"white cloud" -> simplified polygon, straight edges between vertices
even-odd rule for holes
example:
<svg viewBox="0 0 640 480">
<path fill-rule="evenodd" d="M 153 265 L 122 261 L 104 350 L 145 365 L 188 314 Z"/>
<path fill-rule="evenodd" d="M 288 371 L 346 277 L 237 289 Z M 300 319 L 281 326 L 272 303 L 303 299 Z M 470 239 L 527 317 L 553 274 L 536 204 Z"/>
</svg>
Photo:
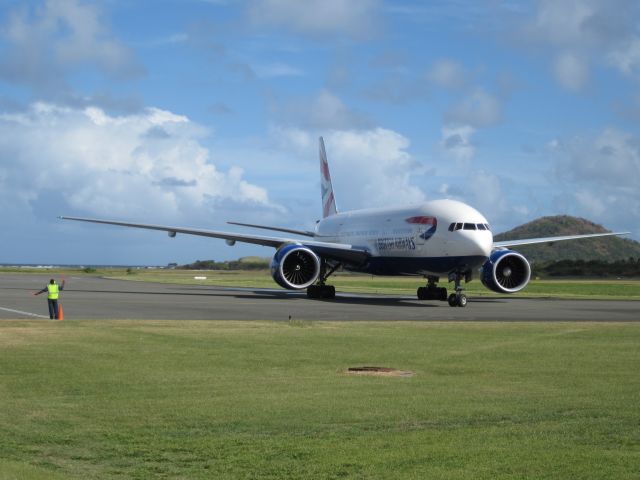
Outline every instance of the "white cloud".
<svg viewBox="0 0 640 480">
<path fill-rule="evenodd" d="M 351 37 L 360 38 L 371 36 L 377 28 L 378 15 L 381 4 L 380 0 L 307 0 L 302 2 L 298 0 L 251 0 L 247 9 L 248 17 L 254 25 L 288 29 L 295 33 L 314 36 L 341 34 Z"/>
<path fill-rule="evenodd" d="M 303 76 L 304 72 L 297 68 L 287 64 L 278 62 L 274 63 L 255 66 L 253 67 L 258 77 L 265 78 L 270 78 L 290 76 Z"/>
<path fill-rule="evenodd" d="M 630 76 L 640 76 L 640 37 L 636 37 L 621 47 L 610 52 L 607 57 L 610 63 L 617 68 L 623 73 Z"/>
<path fill-rule="evenodd" d="M 272 105 L 273 112 L 279 123 L 298 126 L 308 129 L 331 130 L 337 130 L 368 127 L 371 122 L 363 115 L 348 108 L 339 97 L 327 90 L 323 90 L 312 97 L 301 97 L 279 103 L 275 100 Z"/>
<path fill-rule="evenodd" d="M 558 174 L 575 180 L 592 182 L 604 186 L 620 188 L 632 188 L 636 189 L 640 180 L 640 137 L 614 128 L 607 128 L 593 138 L 576 137 L 557 146 L 559 166 Z"/>
<path fill-rule="evenodd" d="M 467 82 L 467 74 L 463 66 L 454 60 L 446 59 L 441 59 L 433 64 L 427 73 L 427 80 L 434 85 L 444 88 L 461 88 Z"/>
<path fill-rule="evenodd" d="M 93 67 L 113 77 L 129 77 L 140 74 L 142 69 L 135 61 L 131 51 L 115 39 L 106 26 L 98 6 L 73 0 L 46 0 L 41 7 L 31 7 L 25 6 L 12 12 L 2 30 L 3 37 L 10 46 L 9 52 L 0 63 L 0 78 L 17 83 L 23 83 L 39 89 L 60 88 L 69 72 L 87 66 Z"/>
<path fill-rule="evenodd" d="M 506 212 L 511 210 L 510 206 L 503 191 L 500 178 L 494 174 L 480 170 L 472 173 L 469 177 L 468 194 L 472 199 L 472 204 L 487 215 L 494 221 Z"/>
<path fill-rule="evenodd" d="M 416 172 L 418 166 L 413 158 L 407 151 L 410 143 L 407 138 L 396 132 L 381 128 L 362 131 L 339 131 L 331 133 L 325 138 L 327 151 L 334 181 L 334 188 L 336 184 L 346 187 L 335 192 L 339 203 L 341 198 L 347 197 L 350 208 L 379 207 L 418 203 L 425 200 L 424 194 L 418 187 L 411 185 L 411 175 Z"/>
<path fill-rule="evenodd" d="M 558 45 L 573 46 L 584 40 L 584 25 L 586 20 L 594 14 L 593 2 L 589 0 L 569 0 L 565 1 L 543 0 L 538 3 L 538 7 L 535 18 L 528 28 L 528 34 L 538 40 Z"/>
<path fill-rule="evenodd" d="M 640 137 L 614 128 L 607 128 L 594 136 L 585 136 L 577 137 L 561 142 L 556 141 L 552 152 L 556 167 L 555 173 L 558 181 L 564 188 L 566 195 L 570 198 L 576 213 L 607 225 L 617 225 L 622 229 L 630 229 L 640 223 L 640 191 L 637 186 L 640 179 Z"/>
<path fill-rule="evenodd" d="M 581 58 L 577 55 L 570 53 L 564 53 L 557 56 L 553 65 L 553 72 L 556 79 L 560 85 L 569 90 L 578 91 L 585 85 L 588 79 L 588 65 L 585 59 Z"/>
<path fill-rule="evenodd" d="M 421 189 L 412 184 L 412 175 L 420 173 L 421 167 L 407 150 L 410 144 L 409 140 L 400 134 L 391 130 L 380 128 L 363 130 L 335 130 L 323 133 L 338 207 L 342 210 L 412 204 L 424 201 L 425 197 Z M 271 132 L 280 149 L 293 151 L 295 157 L 307 159 L 314 163 L 313 174 L 316 184 L 319 179 L 317 131 L 294 128 L 275 128 Z"/>
<path fill-rule="evenodd" d="M 442 136 L 440 145 L 446 155 L 458 162 L 458 166 L 469 166 L 472 159 L 475 153 L 475 148 L 471 140 L 472 135 L 477 131 L 472 127 L 468 125 L 456 126 L 449 125 L 442 128 Z"/>
<path fill-rule="evenodd" d="M 233 166 L 226 172 L 218 170 L 212 161 L 209 151 L 200 141 L 207 131 L 187 118 L 167 111 L 151 108 L 134 115 L 112 116 L 97 108 L 76 109 L 37 102 L 24 112 L 0 115 L 0 157 L 4 158 L 1 178 L 6 199 L 14 195 L 23 199 L 24 208 L 30 210 L 39 198 L 58 194 L 67 205 L 57 205 L 59 213 L 69 208 L 79 212 L 100 216 L 128 218 L 153 218 L 160 221 L 209 219 L 219 203 L 232 201 L 251 209 L 278 210 L 277 206 L 271 203 L 265 190 L 244 180 L 242 170 Z"/>
<path fill-rule="evenodd" d="M 500 121 L 502 116 L 502 107 L 500 101 L 494 96 L 479 88 L 477 88 L 450 108 L 445 114 L 445 119 L 448 124 L 468 125 L 477 128 L 487 127 L 494 125 Z"/>
<path fill-rule="evenodd" d="M 579 91 L 589 80 L 589 65 L 597 64 L 611 66 L 628 75 L 635 75 L 639 73 L 640 59 L 640 38 L 637 27 L 637 19 L 640 12 L 640 4 L 634 0 L 569 0 L 565 1 L 543 0 L 538 3 L 535 16 L 523 29 L 524 35 L 529 42 L 550 49 L 552 55 L 554 76 L 561 86 L 573 91 Z"/>
</svg>

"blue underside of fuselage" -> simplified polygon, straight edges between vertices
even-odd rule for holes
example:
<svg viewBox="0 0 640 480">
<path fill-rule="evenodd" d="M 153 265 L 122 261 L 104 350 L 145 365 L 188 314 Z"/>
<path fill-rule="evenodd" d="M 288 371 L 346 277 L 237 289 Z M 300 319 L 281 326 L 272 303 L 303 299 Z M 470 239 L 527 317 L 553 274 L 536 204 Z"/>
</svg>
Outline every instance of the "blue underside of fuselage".
<svg viewBox="0 0 640 480">
<path fill-rule="evenodd" d="M 371 257 L 366 264 L 361 266 L 345 265 L 347 270 L 378 275 L 398 276 L 399 275 L 445 275 L 453 271 L 472 271 L 481 267 L 487 259 L 485 256 L 454 256 L 450 257 Z"/>
</svg>

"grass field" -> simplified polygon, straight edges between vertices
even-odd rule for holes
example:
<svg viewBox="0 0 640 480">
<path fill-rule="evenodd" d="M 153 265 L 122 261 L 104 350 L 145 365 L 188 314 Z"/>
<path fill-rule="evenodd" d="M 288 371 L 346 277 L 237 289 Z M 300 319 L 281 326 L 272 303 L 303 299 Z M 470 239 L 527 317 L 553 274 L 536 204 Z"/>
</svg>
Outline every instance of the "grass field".
<svg viewBox="0 0 640 480">
<path fill-rule="evenodd" d="M 399 478 L 492 479 L 521 478 L 638 478 L 640 474 L 640 324 L 508 324 L 260 322 L 2 321 L 0 327 L 0 478 L 286 478 L 358 479 Z M 348 366 L 384 365 L 416 373 L 410 378 L 356 377 L 342 373 Z"/>
</svg>

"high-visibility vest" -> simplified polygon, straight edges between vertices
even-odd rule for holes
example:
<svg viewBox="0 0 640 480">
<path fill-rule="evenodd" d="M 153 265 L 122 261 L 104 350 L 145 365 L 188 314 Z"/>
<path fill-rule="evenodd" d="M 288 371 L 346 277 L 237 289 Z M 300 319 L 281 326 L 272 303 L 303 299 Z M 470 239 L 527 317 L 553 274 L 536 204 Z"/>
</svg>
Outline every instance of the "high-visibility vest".
<svg viewBox="0 0 640 480">
<path fill-rule="evenodd" d="M 59 299 L 59 287 L 58 285 L 54 283 L 55 284 L 49 284 L 47 285 L 48 293 L 48 299 L 55 300 Z"/>
</svg>

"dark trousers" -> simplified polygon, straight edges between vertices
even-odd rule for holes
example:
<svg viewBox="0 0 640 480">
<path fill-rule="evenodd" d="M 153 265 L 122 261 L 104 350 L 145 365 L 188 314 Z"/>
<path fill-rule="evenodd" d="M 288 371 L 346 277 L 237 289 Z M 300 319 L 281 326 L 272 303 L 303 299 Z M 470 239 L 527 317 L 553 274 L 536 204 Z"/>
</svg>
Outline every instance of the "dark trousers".
<svg viewBox="0 0 640 480">
<path fill-rule="evenodd" d="M 48 305 L 50 317 L 50 319 L 57 319 L 58 317 L 58 300 L 56 299 L 48 299 Z"/>
</svg>

